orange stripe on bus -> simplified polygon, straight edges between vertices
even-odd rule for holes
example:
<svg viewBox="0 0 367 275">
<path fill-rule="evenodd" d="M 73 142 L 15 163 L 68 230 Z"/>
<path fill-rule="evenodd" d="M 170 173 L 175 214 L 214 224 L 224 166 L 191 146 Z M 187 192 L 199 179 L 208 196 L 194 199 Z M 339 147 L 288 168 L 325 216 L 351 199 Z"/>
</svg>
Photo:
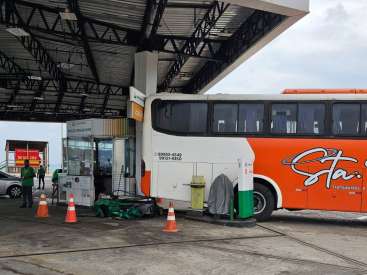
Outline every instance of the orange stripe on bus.
<svg viewBox="0 0 367 275">
<path fill-rule="evenodd" d="M 141 191 L 143 192 L 145 196 L 149 197 L 150 195 L 151 176 L 151 171 L 145 171 L 145 173 L 141 180 Z"/>
<path fill-rule="evenodd" d="M 367 94 L 367 89 L 287 89 L 283 91 L 283 94 Z"/>
</svg>

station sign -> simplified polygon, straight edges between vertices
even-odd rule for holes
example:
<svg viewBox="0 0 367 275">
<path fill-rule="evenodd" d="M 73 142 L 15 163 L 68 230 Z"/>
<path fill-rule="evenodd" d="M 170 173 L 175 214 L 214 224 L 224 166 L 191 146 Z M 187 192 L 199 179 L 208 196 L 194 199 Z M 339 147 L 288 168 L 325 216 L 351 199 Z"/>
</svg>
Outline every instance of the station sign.
<svg viewBox="0 0 367 275">
<path fill-rule="evenodd" d="M 130 118 L 136 121 L 142 122 L 144 119 L 144 108 L 146 95 L 141 92 L 135 88 L 134 87 L 130 87 L 130 99 L 128 103 L 128 118 Z"/>
<path fill-rule="evenodd" d="M 134 87 L 130 87 L 129 91 L 130 99 L 131 102 L 134 102 L 142 107 L 144 107 L 146 95 Z"/>
<path fill-rule="evenodd" d="M 128 104 L 128 118 L 130 118 L 136 121 L 143 122 L 144 118 L 144 108 L 140 105 L 135 102 L 131 101 L 129 101 Z"/>
<path fill-rule="evenodd" d="M 28 149 L 15 149 L 15 158 L 16 166 L 19 167 L 23 167 L 24 165 L 24 160 L 29 160 L 29 163 L 31 167 L 39 167 L 41 159 L 40 160 L 39 150 L 35 150 L 31 149 L 27 150 Z"/>
</svg>

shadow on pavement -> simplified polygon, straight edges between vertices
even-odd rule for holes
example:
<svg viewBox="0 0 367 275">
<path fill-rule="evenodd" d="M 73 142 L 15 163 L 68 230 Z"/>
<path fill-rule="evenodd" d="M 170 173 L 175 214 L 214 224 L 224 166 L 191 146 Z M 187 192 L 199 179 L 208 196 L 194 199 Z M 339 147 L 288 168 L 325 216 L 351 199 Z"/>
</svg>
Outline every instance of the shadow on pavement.
<svg viewBox="0 0 367 275">
<path fill-rule="evenodd" d="M 332 225 L 349 227 L 353 224 L 353 227 L 357 226 L 365 228 L 367 227 L 367 220 L 359 220 L 355 218 L 349 217 L 344 218 L 342 217 L 319 216 L 311 215 L 300 215 L 289 213 L 280 215 L 274 214 L 269 221 L 261 223 L 263 224 L 270 223 L 270 222 L 274 224 L 287 222 L 288 223 L 304 225 Z"/>
</svg>

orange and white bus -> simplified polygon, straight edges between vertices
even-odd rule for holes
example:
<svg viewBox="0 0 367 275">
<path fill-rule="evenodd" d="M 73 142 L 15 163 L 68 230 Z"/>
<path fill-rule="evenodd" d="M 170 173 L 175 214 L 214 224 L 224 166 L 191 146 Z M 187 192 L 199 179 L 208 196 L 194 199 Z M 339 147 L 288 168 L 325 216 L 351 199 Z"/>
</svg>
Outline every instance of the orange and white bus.
<svg viewBox="0 0 367 275">
<path fill-rule="evenodd" d="M 144 175 L 141 182 L 141 189 L 146 195 L 183 201 L 190 201 L 190 181 L 193 174 L 204 175 L 207 183 L 206 194 L 207 198 L 211 183 L 218 174 L 225 173 L 233 180 L 234 190 L 236 190 L 236 162 L 238 158 L 255 155 L 254 168 L 254 207 L 255 217 L 259 220 L 266 220 L 275 209 L 301 210 L 306 209 L 359 212 L 367 212 L 367 94 L 363 92 L 336 92 L 332 95 L 326 91 L 288 91 L 284 94 L 272 95 L 196 95 L 160 94 L 147 99 L 143 129 L 143 149 Z"/>
</svg>

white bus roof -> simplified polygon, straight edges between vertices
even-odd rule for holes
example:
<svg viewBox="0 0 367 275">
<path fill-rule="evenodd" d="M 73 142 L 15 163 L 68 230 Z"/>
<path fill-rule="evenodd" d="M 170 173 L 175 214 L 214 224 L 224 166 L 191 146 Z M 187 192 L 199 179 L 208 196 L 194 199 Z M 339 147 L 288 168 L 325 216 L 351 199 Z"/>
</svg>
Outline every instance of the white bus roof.
<svg viewBox="0 0 367 275">
<path fill-rule="evenodd" d="M 162 93 L 151 97 L 151 100 L 157 99 L 170 100 L 225 100 L 232 101 L 248 100 L 252 101 L 261 100 L 259 101 L 274 100 L 284 101 L 291 100 L 289 101 L 298 100 L 337 100 L 352 100 L 356 101 L 367 100 L 367 94 L 244 94 L 242 95 L 234 94 L 194 95 L 182 94 Z"/>
</svg>

